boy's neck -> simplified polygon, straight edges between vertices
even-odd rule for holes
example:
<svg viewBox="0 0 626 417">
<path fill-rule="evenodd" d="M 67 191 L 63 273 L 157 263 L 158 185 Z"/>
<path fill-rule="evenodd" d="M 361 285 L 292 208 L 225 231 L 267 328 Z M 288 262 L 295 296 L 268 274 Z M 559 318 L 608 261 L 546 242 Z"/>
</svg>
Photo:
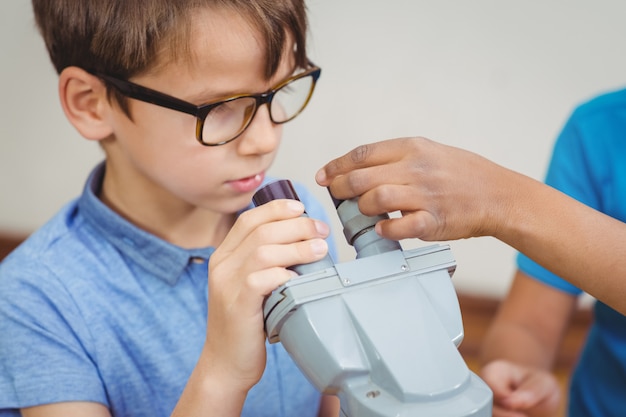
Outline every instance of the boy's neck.
<svg viewBox="0 0 626 417">
<path fill-rule="evenodd" d="M 165 199 L 146 193 L 142 194 L 122 192 L 111 175 L 106 174 L 98 197 L 106 205 L 118 214 L 136 226 L 168 242 L 187 249 L 207 247 L 215 247 L 219 245 L 235 222 L 236 214 L 225 214 L 211 211 L 193 206 L 182 202 Z"/>
</svg>

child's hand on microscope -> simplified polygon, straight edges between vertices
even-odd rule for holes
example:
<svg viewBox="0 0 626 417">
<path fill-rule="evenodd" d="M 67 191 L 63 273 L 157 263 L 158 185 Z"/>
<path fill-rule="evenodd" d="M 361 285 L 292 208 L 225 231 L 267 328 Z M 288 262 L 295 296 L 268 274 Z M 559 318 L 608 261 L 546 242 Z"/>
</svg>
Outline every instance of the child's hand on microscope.
<svg viewBox="0 0 626 417">
<path fill-rule="evenodd" d="M 327 255 L 328 247 L 324 239 L 329 235 L 329 228 L 323 222 L 302 216 L 305 208 L 300 201 L 282 199 L 272 201 L 262 206 L 245 211 L 240 215 L 222 243 L 217 247 L 209 262 L 209 304 L 207 331 L 204 356 L 211 359 L 207 372 L 216 372 L 216 377 L 224 378 L 222 384 L 234 390 L 248 390 L 261 378 L 265 365 L 265 340 L 263 312 L 262 308 L 264 300 L 272 291 L 293 277 L 295 273 L 285 268 L 289 266 L 317 261 Z"/>
</svg>

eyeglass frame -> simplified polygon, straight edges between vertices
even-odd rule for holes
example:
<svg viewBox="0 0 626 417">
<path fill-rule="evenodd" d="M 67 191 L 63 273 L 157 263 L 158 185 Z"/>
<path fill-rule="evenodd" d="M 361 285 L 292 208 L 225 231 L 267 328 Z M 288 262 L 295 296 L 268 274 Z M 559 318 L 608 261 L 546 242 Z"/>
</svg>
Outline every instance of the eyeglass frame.
<svg viewBox="0 0 626 417">
<path fill-rule="evenodd" d="M 310 68 L 297 74 L 293 75 L 266 92 L 255 94 L 240 94 L 228 97 L 219 101 L 205 104 L 199 106 L 181 99 L 135 83 L 99 72 L 86 71 L 110 84 L 126 97 L 189 114 L 196 117 L 196 138 L 201 145 L 210 147 L 224 145 L 238 138 L 248 127 L 254 118 L 258 109 L 265 104 L 270 105 L 276 93 L 281 89 L 292 82 L 310 75 L 313 80 L 307 97 L 300 109 L 291 117 L 283 121 L 278 122 L 274 120 L 269 110 L 270 120 L 275 124 L 283 124 L 292 120 L 300 114 L 307 106 L 313 94 L 317 81 L 321 74 L 321 68 L 309 61 Z M 221 105 L 242 98 L 253 98 L 257 101 L 254 111 L 242 129 L 233 138 L 215 143 L 208 143 L 203 141 L 202 134 L 205 122 L 211 110 Z"/>
</svg>

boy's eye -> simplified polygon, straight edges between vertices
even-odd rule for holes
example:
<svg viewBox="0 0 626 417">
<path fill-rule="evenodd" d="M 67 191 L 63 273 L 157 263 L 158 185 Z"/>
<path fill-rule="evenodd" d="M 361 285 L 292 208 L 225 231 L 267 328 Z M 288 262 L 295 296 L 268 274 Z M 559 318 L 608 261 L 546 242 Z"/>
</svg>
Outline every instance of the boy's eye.
<svg viewBox="0 0 626 417">
<path fill-rule="evenodd" d="M 241 110 L 232 102 L 227 102 L 229 103 L 224 103 L 216 107 L 211 110 L 207 117 L 206 122 L 213 123 L 222 123 L 232 118 L 239 113 L 241 115 Z"/>
<path fill-rule="evenodd" d="M 239 134 L 248 124 L 254 115 L 256 108 L 256 100 L 251 97 L 244 97 L 223 103 L 211 109 L 205 120 L 202 134 L 204 139 L 209 143 L 218 143 L 226 139 L 231 136 Z"/>
</svg>

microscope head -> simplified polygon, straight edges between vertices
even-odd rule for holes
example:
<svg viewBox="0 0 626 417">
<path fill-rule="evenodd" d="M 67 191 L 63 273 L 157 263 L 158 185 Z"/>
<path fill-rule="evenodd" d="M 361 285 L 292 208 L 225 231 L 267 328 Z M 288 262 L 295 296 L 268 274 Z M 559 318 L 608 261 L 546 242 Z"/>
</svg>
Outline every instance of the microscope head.
<svg viewBox="0 0 626 417">
<path fill-rule="evenodd" d="M 447 245 L 433 245 L 404 252 L 399 243 L 382 238 L 375 233 L 373 226 L 387 215 L 368 217 L 359 212 L 356 200 L 334 200 L 347 240 L 358 252 L 355 260 L 336 264 L 328 257 L 315 263 L 293 267 L 300 275 L 275 290 L 265 302 L 264 311 L 267 338 L 273 343 L 280 341 L 302 371 L 321 392 L 337 395 L 341 402 L 342 415 L 348 417 L 429 416 L 464 417 L 468 416 L 491 417 L 492 393 L 483 381 L 470 371 L 457 350 L 463 336 L 462 318 L 451 277 L 457 265 Z M 298 198 L 289 181 L 283 180 L 268 185 L 255 195 L 255 204 L 259 205 L 276 198 Z"/>
</svg>

